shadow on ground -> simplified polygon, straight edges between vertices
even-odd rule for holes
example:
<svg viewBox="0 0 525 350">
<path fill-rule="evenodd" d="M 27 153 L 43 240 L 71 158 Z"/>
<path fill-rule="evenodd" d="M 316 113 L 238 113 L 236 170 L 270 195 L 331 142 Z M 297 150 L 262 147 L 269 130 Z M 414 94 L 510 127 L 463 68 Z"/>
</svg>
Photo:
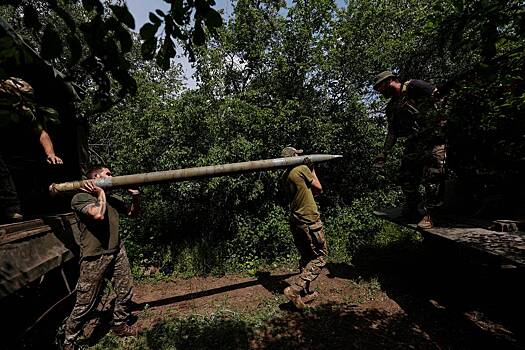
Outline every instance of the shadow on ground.
<svg viewBox="0 0 525 350">
<path fill-rule="evenodd" d="M 450 349 L 525 349 L 525 324 L 522 317 L 525 310 L 523 269 L 503 266 L 479 253 L 437 240 L 427 240 L 423 244 L 383 249 L 368 249 L 361 252 L 354 258 L 354 267 L 343 264 L 332 264 L 328 265 L 329 275 L 354 280 L 378 280 L 384 292 L 402 308 L 411 322 L 418 325 L 420 329 L 441 348 Z"/>
<path fill-rule="evenodd" d="M 411 324 L 407 317 L 388 315 L 379 311 L 359 312 L 350 306 L 340 305 L 323 305 L 302 313 L 292 312 L 258 326 L 241 319 L 229 318 L 203 319 L 193 318 L 163 322 L 144 334 L 145 344 L 151 349 L 289 349 L 440 349 L 427 336 Z"/>
<path fill-rule="evenodd" d="M 333 263 L 327 265 L 329 279 L 336 277 L 354 281 L 379 281 L 383 291 L 402 308 L 402 312 L 389 312 L 381 309 L 363 307 L 346 301 L 335 304 L 323 304 L 302 312 L 277 312 L 274 318 L 258 320 L 256 315 L 218 314 L 210 317 L 196 315 L 160 322 L 136 338 L 131 338 L 126 344 L 126 349 L 335 349 L 524 349 L 524 326 L 520 316 L 525 312 L 523 297 L 523 270 L 505 268 L 477 256 L 432 242 L 421 245 L 417 244 L 362 251 L 355 257 L 353 266 Z M 243 288 L 258 284 L 273 292 L 280 292 L 288 284 L 283 280 L 290 276 L 261 273 L 256 280 L 153 301 L 148 304 L 164 305 Z M 113 337 L 103 337 L 109 329 L 102 326 L 95 328 L 90 344 L 96 344 L 96 349 L 122 349 L 122 342 Z M 31 341 L 25 348 L 52 349 L 52 345 Z M 30 335 L 34 339 L 46 331 L 41 329 Z M 109 313 L 96 315 L 107 322 Z"/>
</svg>

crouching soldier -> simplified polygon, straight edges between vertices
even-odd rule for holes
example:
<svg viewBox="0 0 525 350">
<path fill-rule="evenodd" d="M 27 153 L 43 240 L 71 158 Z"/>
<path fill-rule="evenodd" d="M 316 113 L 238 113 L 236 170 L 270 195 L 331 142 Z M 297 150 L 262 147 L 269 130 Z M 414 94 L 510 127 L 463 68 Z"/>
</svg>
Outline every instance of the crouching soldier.
<svg viewBox="0 0 525 350">
<path fill-rule="evenodd" d="M 303 309 L 306 303 L 313 300 L 318 294 L 311 289 L 311 284 L 319 275 L 325 264 L 325 257 L 327 253 L 327 246 L 324 236 L 323 226 L 314 197 L 322 193 L 322 186 L 318 179 L 314 168 L 307 158 L 305 164 L 289 169 L 283 174 L 282 180 L 283 190 L 290 207 L 290 216 L 289 223 L 295 244 L 300 254 L 300 273 L 284 291 L 284 295 L 299 309 Z M 303 152 L 292 147 L 285 147 L 281 153 L 281 157 L 290 157 L 299 155 Z"/>
</svg>

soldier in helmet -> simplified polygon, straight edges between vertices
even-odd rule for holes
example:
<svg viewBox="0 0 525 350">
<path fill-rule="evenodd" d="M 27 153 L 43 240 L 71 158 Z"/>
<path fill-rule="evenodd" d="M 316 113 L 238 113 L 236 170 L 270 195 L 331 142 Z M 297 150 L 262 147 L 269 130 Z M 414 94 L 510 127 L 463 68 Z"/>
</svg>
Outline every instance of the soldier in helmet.
<svg viewBox="0 0 525 350">
<path fill-rule="evenodd" d="M 386 110 L 388 129 L 382 152 L 375 159 L 376 166 L 382 167 L 390 151 L 400 137 L 406 138 L 405 147 L 402 158 L 399 178 L 405 199 L 403 215 L 409 218 L 419 217 L 418 228 L 433 228 L 433 209 L 441 205 L 443 192 L 445 153 L 444 137 L 442 131 L 442 127 L 445 121 L 438 114 L 435 107 L 437 89 L 430 83 L 420 80 L 409 80 L 403 83 L 392 71 L 384 71 L 375 76 L 374 89 L 390 100 L 387 105 Z M 424 214 L 422 218 L 419 216 L 418 205 L 421 201 L 419 187 L 420 183 L 424 184 L 425 192 L 423 203 Z"/>
<path fill-rule="evenodd" d="M 53 143 L 45 128 L 45 118 L 55 117 L 56 111 L 50 108 L 44 108 L 37 105 L 34 100 L 34 92 L 32 86 L 24 80 L 15 77 L 0 80 L 0 222 L 14 222 L 23 220 L 21 204 L 12 175 L 12 169 L 20 158 L 32 158 L 38 151 L 34 145 L 39 143 L 44 152 L 47 162 L 54 165 L 64 163 L 55 153 Z M 13 150 L 22 154 L 13 155 Z"/>
<path fill-rule="evenodd" d="M 317 296 L 317 292 L 311 290 L 311 284 L 319 275 L 325 264 L 325 257 L 327 253 L 327 246 L 324 236 L 323 226 L 314 197 L 322 193 L 322 186 L 318 179 L 312 163 L 306 158 L 306 163 L 287 170 L 282 176 L 282 186 L 291 211 L 289 223 L 295 244 L 300 254 L 300 268 L 301 272 L 284 291 L 285 296 L 299 309 L 303 309 L 306 303 L 313 300 Z M 285 147 L 281 153 L 281 157 L 290 157 L 299 155 L 303 151 L 290 147 Z"/>
</svg>

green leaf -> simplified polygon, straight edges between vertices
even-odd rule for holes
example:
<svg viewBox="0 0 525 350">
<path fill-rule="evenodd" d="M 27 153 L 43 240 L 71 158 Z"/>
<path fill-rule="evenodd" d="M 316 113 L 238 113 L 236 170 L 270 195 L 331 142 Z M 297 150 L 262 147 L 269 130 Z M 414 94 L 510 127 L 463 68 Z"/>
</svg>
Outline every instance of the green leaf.
<svg viewBox="0 0 525 350">
<path fill-rule="evenodd" d="M 150 22 L 155 23 L 153 24 L 160 25 L 162 22 L 162 20 L 153 13 L 151 12 L 149 12 L 149 18 Z"/>
<path fill-rule="evenodd" d="M 464 1 L 462 0 L 452 0 L 454 6 L 458 12 L 462 12 L 464 8 Z"/>
<path fill-rule="evenodd" d="M 82 54 L 82 45 L 80 39 L 75 35 L 69 35 L 66 40 L 68 40 L 67 41 L 71 56 L 70 60 L 73 64 L 77 63 L 80 59 Z"/>
<path fill-rule="evenodd" d="M 70 13 L 63 8 L 59 7 L 55 7 L 54 10 L 62 19 L 66 24 L 70 30 L 72 32 L 76 31 L 76 24 Z"/>
<path fill-rule="evenodd" d="M 173 38 L 183 40 L 187 40 L 187 38 L 181 31 L 177 24 L 174 24 L 172 29 L 172 33 L 171 34 Z"/>
<path fill-rule="evenodd" d="M 116 18 L 130 29 L 135 29 L 135 22 L 134 18 L 130 12 L 129 11 L 126 5 L 124 4 L 123 6 L 111 5 L 109 6 L 113 12 Z"/>
<path fill-rule="evenodd" d="M 175 47 L 173 42 L 169 36 L 166 36 L 164 42 L 163 47 L 166 55 L 170 58 L 174 58 L 176 53 Z"/>
<path fill-rule="evenodd" d="M 210 8 L 208 12 L 206 13 L 205 18 L 206 25 L 209 27 L 218 27 L 222 26 L 223 23 L 221 15 L 215 10 L 211 8 Z"/>
<path fill-rule="evenodd" d="M 116 70 L 112 72 L 113 77 L 118 81 L 122 88 L 118 92 L 119 97 L 123 97 L 129 94 L 134 94 L 137 90 L 137 84 L 135 80 L 129 73 L 127 70 Z"/>
<path fill-rule="evenodd" d="M 183 1 L 174 1 L 173 3 L 172 1 L 171 12 L 171 16 L 175 21 L 177 24 L 181 25 L 181 26 L 185 24 L 185 20 L 184 19 L 186 14 L 191 8 L 187 7 L 183 7 Z"/>
<path fill-rule="evenodd" d="M 145 23 L 141 28 L 139 32 L 140 34 L 141 39 L 145 40 L 149 40 L 154 37 L 159 27 L 151 23 Z"/>
<path fill-rule="evenodd" d="M 162 70 L 167 71 L 170 67 L 170 60 L 163 47 L 159 52 L 156 58 L 156 62 L 157 64 Z"/>
<path fill-rule="evenodd" d="M 102 4 L 101 4 L 99 0 L 82 0 L 83 7 L 89 12 L 95 9 L 98 14 L 102 14 L 104 12 L 104 8 Z"/>
<path fill-rule="evenodd" d="M 34 7 L 30 5 L 25 5 L 23 8 L 23 16 L 24 14 L 23 20 L 24 26 L 35 30 L 39 30 L 42 26 L 39 20 L 38 14 Z"/>
<path fill-rule="evenodd" d="M 109 67 L 116 67 L 120 65 L 122 60 L 124 60 L 122 56 L 120 54 L 119 49 L 115 41 L 111 38 L 107 38 L 104 43 L 103 47 L 106 59 L 105 62 Z"/>
<path fill-rule="evenodd" d="M 119 40 L 122 52 L 126 53 L 131 51 L 133 43 L 131 35 L 128 31 L 123 29 L 124 30 L 118 30 L 116 33 L 117 39 Z"/>
<path fill-rule="evenodd" d="M 37 110 L 41 116 L 42 115 L 46 120 L 47 121 L 49 121 L 53 123 L 57 123 L 60 121 L 59 118 L 59 113 L 54 109 L 50 107 L 37 107 Z"/>
<path fill-rule="evenodd" d="M 166 16 L 164 12 L 159 9 L 156 9 L 155 11 L 159 16 L 164 17 Z"/>
<path fill-rule="evenodd" d="M 200 14 L 206 13 L 210 7 L 206 0 L 195 0 L 195 7 L 197 12 L 200 12 Z"/>
<path fill-rule="evenodd" d="M 45 59 L 50 59 L 58 57 L 62 54 L 63 50 L 63 45 L 59 35 L 55 29 L 48 25 L 45 29 L 42 37 L 41 50 L 41 56 Z"/>
<path fill-rule="evenodd" d="M 193 41 L 193 43 L 199 46 L 203 45 L 205 42 L 205 34 L 201 24 L 200 21 L 196 21 L 195 24 L 193 33 L 192 37 Z"/>
<path fill-rule="evenodd" d="M 141 46 L 141 53 L 142 57 L 146 60 L 149 60 L 153 58 L 156 50 L 157 44 L 157 37 L 153 37 L 149 39 L 144 41 Z"/>
<path fill-rule="evenodd" d="M 5 0 L 5 4 L 7 5 L 11 5 L 12 6 L 17 7 L 21 4 L 22 0 Z"/>
</svg>

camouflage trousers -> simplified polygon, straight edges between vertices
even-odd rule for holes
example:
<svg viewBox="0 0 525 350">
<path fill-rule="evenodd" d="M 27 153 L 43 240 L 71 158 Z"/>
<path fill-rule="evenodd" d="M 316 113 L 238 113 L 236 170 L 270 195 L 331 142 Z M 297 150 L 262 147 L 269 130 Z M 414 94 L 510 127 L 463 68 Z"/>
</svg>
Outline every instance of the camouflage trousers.
<svg viewBox="0 0 525 350">
<path fill-rule="evenodd" d="M 295 245 L 300 253 L 300 260 L 299 262 L 300 274 L 292 280 L 292 288 L 298 291 L 310 292 L 310 284 L 318 277 L 326 263 L 324 258 L 327 254 L 327 245 L 324 234 L 323 223 L 319 220 L 312 224 L 304 224 L 292 219 L 290 222 L 290 229 L 292 233 Z"/>
<path fill-rule="evenodd" d="M 81 334 L 84 325 L 88 319 L 89 314 L 97 305 L 102 295 L 101 291 L 105 277 L 111 280 L 116 296 L 115 304 L 113 314 L 113 325 L 120 325 L 125 323 L 131 315 L 130 307 L 132 296 L 132 290 L 133 280 L 129 263 L 123 243 L 117 253 L 85 258 L 81 260 L 80 267 L 80 275 L 76 287 L 76 303 L 70 315 L 65 324 L 65 343 L 69 343 L 74 344 Z"/>
<path fill-rule="evenodd" d="M 423 201 L 424 207 L 427 211 L 442 205 L 444 192 L 445 171 L 446 149 L 444 144 L 432 143 L 425 143 L 425 140 L 417 139 L 407 140 L 401 164 L 399 179 L 404 196 L 408 207 L 416 208 L 421 199 L 419 192 L 419 186 L 423 184 L 425 191 Z"/>
</svg>

